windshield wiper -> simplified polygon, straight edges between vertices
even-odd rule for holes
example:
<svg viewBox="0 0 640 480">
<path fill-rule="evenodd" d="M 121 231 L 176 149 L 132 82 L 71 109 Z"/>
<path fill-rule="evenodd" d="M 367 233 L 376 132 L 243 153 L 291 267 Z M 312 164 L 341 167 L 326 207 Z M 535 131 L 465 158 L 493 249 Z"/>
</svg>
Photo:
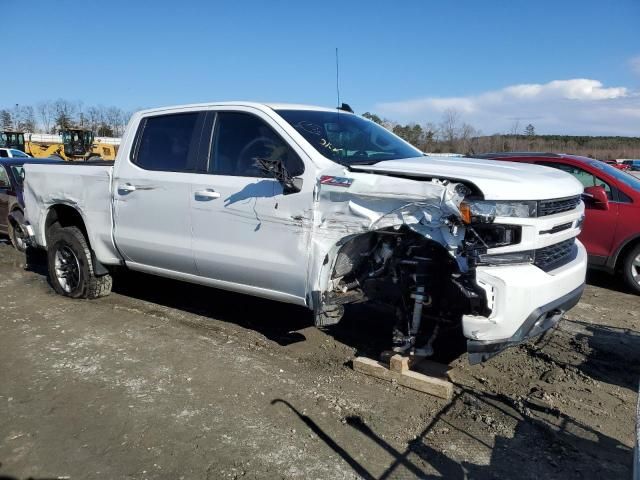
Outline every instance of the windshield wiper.
<svg viewBox="0 0 640 480">
<path fill-rule="evenodd" d="M 373 165 L 383 160 L 372 160 L 374 161 L 368 160 L 370 161 L 358 161 L 350 162 L 346 165 L 348 166 L 361 165 Z"/>
</svg>

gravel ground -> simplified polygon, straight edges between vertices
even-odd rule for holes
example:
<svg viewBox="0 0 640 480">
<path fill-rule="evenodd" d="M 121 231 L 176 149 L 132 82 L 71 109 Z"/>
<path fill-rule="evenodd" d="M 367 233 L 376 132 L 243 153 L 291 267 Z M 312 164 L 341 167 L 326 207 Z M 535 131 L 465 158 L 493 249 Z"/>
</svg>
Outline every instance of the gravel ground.
<svg viewBox="0 0 640 480">
<path fill-rule="evenodd" d="M 137 274 L 116 277 L 114 294 L 98 301 L 75 301 L 53 294 L 40 267 L 26 271 L 23 257 L 6 244 L 0 246 L 0 478 L 200 478 L 315 479 L 452 478 L 507 479 L 629 478 L 631 474 L 637 380 L 640 376 L 640 298 L 627 294 L 617 282 L 605 275 L 592 275 L 582 301 L 553 332 L 534 343 L 509 350 L 482 365 L 469 367 L 465 355 L 452 361 L 450 375 L 456 387 L 453 401 L 447 402 L 353 372 L 349 363 L 357 353 L 374 356 L 387 345 L 388 327 L 373 311 L 353 308 L 339 326 L 324 333 L 312 327 L 309 312 L 300 308 Z"/>
</svg>

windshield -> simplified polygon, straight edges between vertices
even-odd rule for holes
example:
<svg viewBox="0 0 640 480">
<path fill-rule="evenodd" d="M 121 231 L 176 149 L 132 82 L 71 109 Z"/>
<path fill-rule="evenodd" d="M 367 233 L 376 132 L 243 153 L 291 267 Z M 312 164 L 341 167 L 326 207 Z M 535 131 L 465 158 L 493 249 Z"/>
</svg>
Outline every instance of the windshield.
<svg viewBox="0 0 640 480">
<path fill-rule="evenodd" d="M 353 114 L 337 112 L 305 110 L 278 110 L 278 114 L 296 129 L 316 150 L 328 159 L 347 166 L 357 164 L 371 164 L 385 160 L 392 160 L 422 156 L 422 152 L 411 146 L 383 127 L 375 123 Z"/>
<path fill-rule="evenodd" d="M 14 158 L 29 158 L 29 156 L 23 152 L 18 150 L 13 149 L 12 148 L 11 153 Z"/>
<path fill-rule="evenodd" d="M 626 172 L 616 168 L 604 162 L 596 160 L 592 160 L 588 162 L 591 166 L 596 168 L 602 171 L 615 178 L 619 181 L 626 184 L 635 190 L 640 192 L 640 180 L 632 175 Z"/>
</svg>

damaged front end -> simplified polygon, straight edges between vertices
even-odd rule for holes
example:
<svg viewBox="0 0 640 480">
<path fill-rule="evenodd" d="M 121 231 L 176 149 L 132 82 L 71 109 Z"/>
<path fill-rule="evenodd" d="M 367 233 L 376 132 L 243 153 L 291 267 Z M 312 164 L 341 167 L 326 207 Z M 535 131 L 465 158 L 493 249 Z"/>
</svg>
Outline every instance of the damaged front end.
<svg viewBox="0 0 640 480">
<path fill-rule="evenodd" d="M 321 327 L 337 323 L 343 314 L 345 304 L 367 302 L 381 305 L 394 315 L 393 346 L 395 351 L 429 356 L 433 354 L 433 344 L 436 337 L 444 332 L 460 332 L 463 315 L 488 317 L 491 312 L 486 290 L 476 283 L 475 267 L 478 257 L 484 253 L 492 236 L 502 238 L 504 233 L 491 231 L 479 233 L 469 225 L 470 219 L 463 200 L 470 198 L 481 198 L 481 194 L 472 186 L 445 180 L 430 179 L 425 181 L 384 175 L 356 175 L 352 178 L 323 176 L 318 184 L 316 225 L 314 231 L 315 258 L 323 258 L 322 266 L 313 274 L 316 281 L 312 296 L 316 325 Z"/>
</svg>

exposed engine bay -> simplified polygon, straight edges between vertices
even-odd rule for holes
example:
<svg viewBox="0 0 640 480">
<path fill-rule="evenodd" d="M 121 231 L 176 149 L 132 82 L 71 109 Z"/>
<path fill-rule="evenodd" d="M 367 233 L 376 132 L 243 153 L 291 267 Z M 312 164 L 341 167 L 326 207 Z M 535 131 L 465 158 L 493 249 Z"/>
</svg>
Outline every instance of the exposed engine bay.
<svg viewBox="0 0 640 480">
<path fill-rule="evenodd" d="M 489 316 L 485 291 L 476 284 L 474 267 L 462 271 L 458 262 L 443 246 L 403 226 L 399 229 L 389 228 L 357 236 L 343 245 L 337 256 L 331 279 L 333 288 L 327 295 L 324 303 L 328 316 L 325 320 L 325 324 L 336 322 L 342 316 L 343 304 L 368 301 L 390 308 L 395 316 L 396 321 L 393 333 L 393 349 L 399 352 L 408 352 L 429 356 L 433 354 L 433 342 L 441 331 L 459 328 L 463 315 Z M 470 243 L 469 247 L 477 247 L 476 242 Z"/>
<path fill-rule="evenodd" d="M 371 200 L 351 197 L 348 202 L 350 212 L 371 219 L 368 232 L 346 237 L 339 241 L 321 308 L 316 310 L 316 325 L 325 326 L 337 323 L 344 313 L 344 304 L 368 302 L 387 308 L 395 318 L 392 341 L 394 351 L 429 356 L 433 354 L 433 342 L 442 332 L 459 329 L 463 315 L 488 317 L 491 313 L 485 289 L 477 284 L 475 268 L 489 248 L 517 243 L 520 231 L 507 225 L 490 224 L 494 218 L 465 220 L 460 212 L 463 199 L 474 196 L 474 192 L 464 184 L 435 181 L 422 183 L 440 190 L 439 202 L 426 201 L 406 203 L 391 212 L 376 217 L 367 207 Z"/>
</svg>

